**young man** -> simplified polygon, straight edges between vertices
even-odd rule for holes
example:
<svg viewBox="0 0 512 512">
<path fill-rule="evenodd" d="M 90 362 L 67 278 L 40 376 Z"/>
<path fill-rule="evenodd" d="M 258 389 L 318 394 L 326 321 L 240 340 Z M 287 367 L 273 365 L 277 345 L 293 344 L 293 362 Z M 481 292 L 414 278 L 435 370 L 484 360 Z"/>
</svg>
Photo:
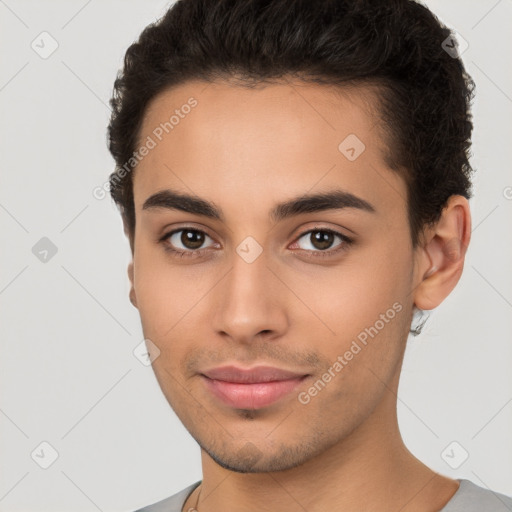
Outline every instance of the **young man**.
<svg viewBox="0 0 512 512">
<path fill-rule="evenodd" d="M 109 135 L 117 169 L 110 179 L 112 196 L 120 208 L 134 258 L 129 268 L 131 302 L 138 309 L 156 377 L 167 400 L 201 448 L 203 478 L 177 494 L 142 510 L 175 512 L 292 511 L 464 512 L 512 510 L 512 500 L 462 480 L 454 480 L 433 472 L 410 453 L 401 439 L 396 414 L 397 389 L 405 346 L 415 311 L 435 309 L 451 292 L 461 277 L 471 229 L 469 205 L 471 168 L 467 160 L 472 127 L 469 109 L 473 85 L 457 55 L 445 48 L 457 48 L 448 30 L 422 5 L 408 0 L 377 2 L 347 0 L 180 0 L 127 51 L 123 73 L 116 79 Z"/>
</svg>

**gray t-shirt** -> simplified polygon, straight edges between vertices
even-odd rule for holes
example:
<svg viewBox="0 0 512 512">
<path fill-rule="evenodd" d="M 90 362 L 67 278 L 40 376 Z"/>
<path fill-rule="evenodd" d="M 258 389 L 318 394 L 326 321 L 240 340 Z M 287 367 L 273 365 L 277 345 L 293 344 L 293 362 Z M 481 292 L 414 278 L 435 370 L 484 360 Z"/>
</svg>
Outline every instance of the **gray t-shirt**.
<svg viewBox="0 0 512 512">
<path fill-rule="evenodd" d="M 506 496 L 480 487 L 468 480 L 463 479 L 459 479 L 460 487 L 451 499 L 440 512 L 512 512 L 512 498 Z M 197 481 L 174 495 L 161 501 L 138 510 L 135 512 L 181 512 L 183 506 L 187 498 L 202 481 Z"/>
</svg>

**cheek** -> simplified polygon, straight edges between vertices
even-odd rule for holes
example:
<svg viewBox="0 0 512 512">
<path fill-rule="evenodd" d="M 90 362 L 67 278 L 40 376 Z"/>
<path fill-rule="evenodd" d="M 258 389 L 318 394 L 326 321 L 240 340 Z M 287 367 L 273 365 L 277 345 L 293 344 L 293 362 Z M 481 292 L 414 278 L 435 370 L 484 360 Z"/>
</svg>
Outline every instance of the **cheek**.
<svg viewBox="0 0 512 512">
<path fill-rule="evenodd" d="M 385 246 L 379 249 L 375 247 L 355 252 L 335 266 L 306 269 L 298 268 L 284 272 L 282 279 L 293 284 L 293 292 L 303 301 L 307 308 L 299 302 L 294 306 L 297 322 L 307 329 L 314 329 L 326 339 L 325 347 L 333 346 L 342 349 L 361 333 L 363 338 L 366 331 L 376 325 L 379 332 L 385 327 L 388 332 L 391 323 L 396 328 L 402 313 L 406 309 L 410 283 L 407 276 L 410 272 L 405 254 L 399 255 L 391 248 Z"/>
<path fill-rule="evenodd" d="M 340 425 L 349 430 L 371 413 L 388 390 L 393 387 L 393 380 L 397 373 L 405 345 L 404 332 L 406 321 L 406 310 L 396 301 L 389 309 L 383 309 L 383 317 L 377 316 L 375 321 L 375 311 L 382 311 L 374 304 L 364 304 L 357 319 L 342 315 L 335 326 L 336 334 L 332 341 L 321 345 L 322 358 L 329 362 L 323 370 L 302 394 L 300 403 L 307 403 L 311 414 L 321 416 L 328 410 L 337 416 Z M 364 316 L 371 320 L 364 320 Z"/>
<path fill-rule="evenodd" d="M 174 266 L 163 256 L 151 251 L 140 250 L 137 254 L 134 263 L 134 283 L 137 299 L 137 304 L 146 337 L 160 339 L 172 338 L 175 332 L 179 331 L 184 319 L 188 319 L 188 314 L 193 313 L 194 307 L 210 287 L 208 277 L 190 269 L 194 266 Z"/>
<path fill-rule="evenodd" d="M 302 307 L 300 324 L 312 333 L 308 338 L 313 339 L 314 331 L 323 334 L 316 347 L 328 365 L 324 370 L 328 373 L 322 381 L 329 380 L 331 374 L 337 375 L 325 386 L 332 390 L 324 395 L 331 397 L 333 404 L 340 400 L 351 410 L 355 411 L 362 401 L 373 400 L 382 390 L 383 382 L 389 383 L 401 359 L 410 324 L 408 316 L 410 309 L 409 305 L 410 267 L 406 251 L 398 252 L 395 248 L 384 245 L 378 250 L 359 251 L 357 258 L 347 258 L 345 263 L 313 276 L 296 276 L 297 288 L 293 289 L 300 296 L 307 297 L 307 303 L 321 323 Z"/>
</svg>

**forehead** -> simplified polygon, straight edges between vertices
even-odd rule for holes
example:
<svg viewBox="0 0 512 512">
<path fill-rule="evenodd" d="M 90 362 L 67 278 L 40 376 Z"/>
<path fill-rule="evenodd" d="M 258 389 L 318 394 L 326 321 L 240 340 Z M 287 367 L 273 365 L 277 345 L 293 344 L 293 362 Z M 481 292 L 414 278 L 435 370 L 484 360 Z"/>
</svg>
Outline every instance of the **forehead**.
<svg viewBox="0 0 512 512">
<path fill-rule="evenodd" d="M 383 128 L 378 113 L 376 92 L 368 87 L 335 88 L 331 86 L 293 82 L 259 85 L 249 88 L 222 82 L 207 83 L 194 80 L 161 93 L 148 105 L 139 135 L 139 147 L 145 144 L 152 147 L 137 165 L 134 178 L 134 197 L 137 211 L 149 195 L 167 188 L 176 189 L 234 207 L 257 209 L 286 197 L 333 188 L 343 188 L 376 204 L 388 202 L 392 205 L 406 196 L 405 185 L 396 173 L 387 168 L 385 161 L 387 147 L 382 138 Z"/>
</svg>

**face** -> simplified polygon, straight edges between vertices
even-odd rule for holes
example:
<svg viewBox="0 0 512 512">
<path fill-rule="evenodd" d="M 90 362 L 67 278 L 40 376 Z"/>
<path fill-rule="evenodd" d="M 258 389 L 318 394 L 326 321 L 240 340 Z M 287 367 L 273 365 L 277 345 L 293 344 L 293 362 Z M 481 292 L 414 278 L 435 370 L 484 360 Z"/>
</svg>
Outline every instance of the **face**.
<svg viewBox="0 0 512 512">
<path fill-rule="evenodd" d="M 292 468 L 343 442 L 350 434 L 363 428 L 375 414 L 392 414 L 393 407 L 383 408 L 388 386 L 395 386 L 412 315 L 412 291 L 416 277 L 407 214 L 405 182 L 385 164 L 385 149 L 371 91 L 359 89 L 337 91 L 321 84 L 281 83 L 250 89 L 224 83 L 189 82 L 155 97 L 147 110 L 138 141 L 150 147 L 133 174 L 136 221 L 131 297 L 139 310 L 144 334 L 161 351 L 152 364 L 162 391 L 182 422 L 204 450 L 221 466 L 237 471 L 264 472 Z"/>
</svg>

